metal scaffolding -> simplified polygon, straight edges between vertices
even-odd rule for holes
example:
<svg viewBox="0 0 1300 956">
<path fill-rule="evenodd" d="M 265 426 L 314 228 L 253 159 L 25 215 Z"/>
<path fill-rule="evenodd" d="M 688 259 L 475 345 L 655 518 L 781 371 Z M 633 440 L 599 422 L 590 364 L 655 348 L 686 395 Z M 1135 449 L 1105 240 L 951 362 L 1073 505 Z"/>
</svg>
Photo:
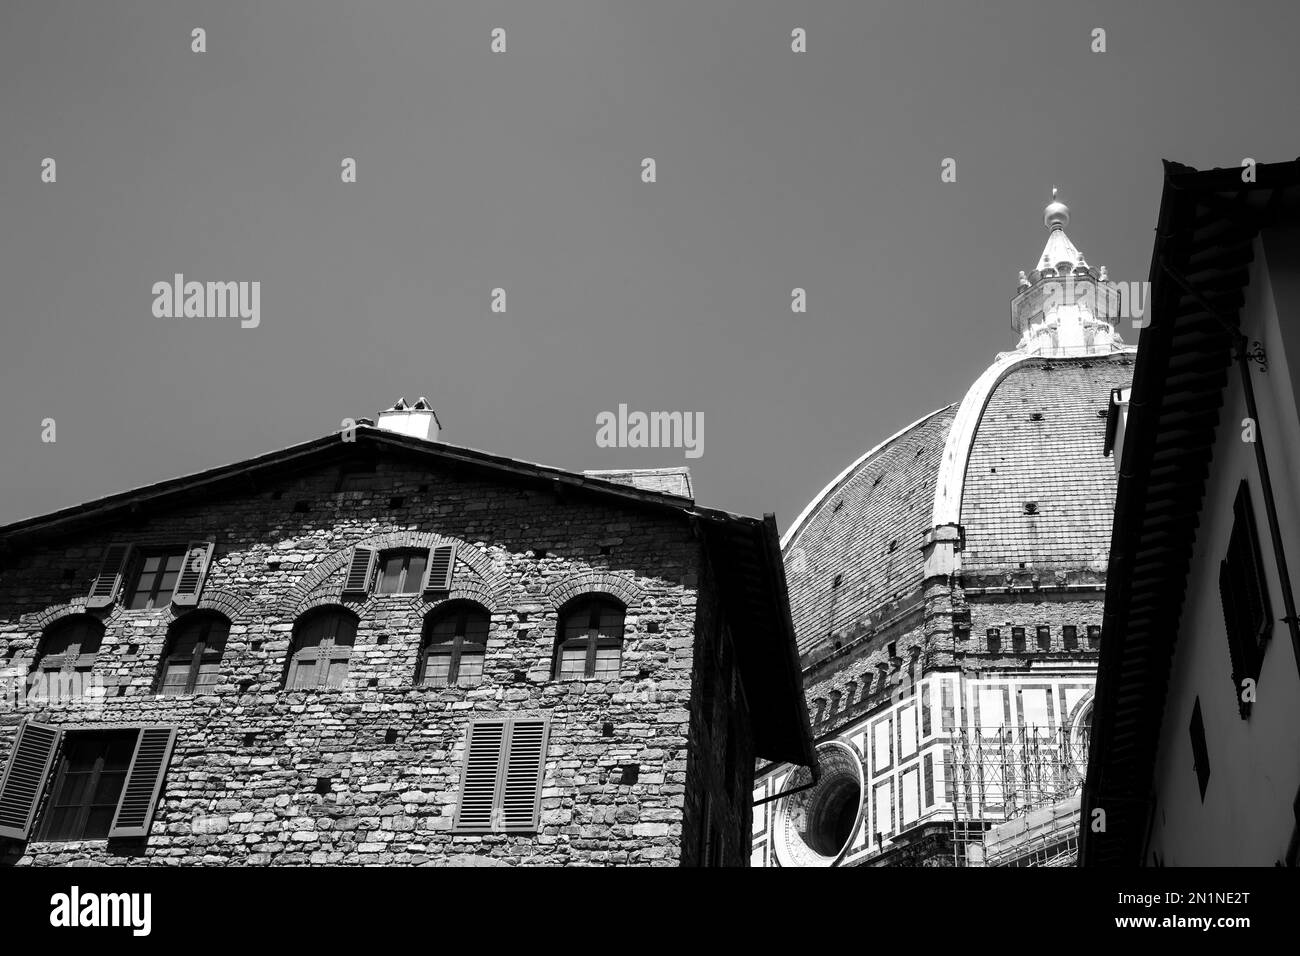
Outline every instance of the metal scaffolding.
<svg viewBox="0 0 1300 956">
<path fill-rule="evenodd" d="M 952 845 L 955 866 L 995 866 L 1072 865 L 1077 846 L 1079 796 L 1087 761 L 1088 735 L 1062 727 L 998 727 L 959 727 L 952 732 L 949 782 L 953 809 Z"/>
</svg>

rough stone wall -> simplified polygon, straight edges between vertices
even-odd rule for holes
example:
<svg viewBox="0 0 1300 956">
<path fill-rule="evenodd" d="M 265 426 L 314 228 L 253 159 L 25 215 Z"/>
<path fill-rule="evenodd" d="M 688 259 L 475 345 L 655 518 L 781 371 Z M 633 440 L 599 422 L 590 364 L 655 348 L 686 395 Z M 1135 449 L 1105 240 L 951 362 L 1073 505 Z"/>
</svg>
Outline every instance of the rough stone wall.
<svg viewBox="0 0 1300 956">
<path fill-rule="evenodd" d="M 215 694 L 198 697 L 157 697 L 151 692 L 174 609 L 124 611 L 121 599 L 110 609 L 95 671 L 108 683 L 107 698 L 98 709 L 82 704 L 0 709 L 0 762 L 8 759 L 16 725 L 23 716 L 66 725 L 171 724 L 180 730 L 149 839 L 129 846 L 99 842 L 0 844 L 4 864 L 431 864 L 492 859 L 529 864 L 679 864 L 686 785 L 701 548 L 684 522 L 606 503 L 384 460 L 358 491 L 340 491 L 337 467 L 287 480 L 235 499 L 140 516 L 138 522 L 9 557 L 0 580 L 0 668 L 25 675 L 45 625 L 62 614 L 77 612 L 109 540 L 171 545 L 211 537 L 217 541 L 202 604 L 223 610 L 233 621 Z M 404 534 L 431 533 L 461 542 L 453 596 L 474 597 L 493 611 L 484 677 L 478 685 L 453 688 L 414 687 L 423 617 L 435 607 L 418 595 L 376 595 L 360 605 L 338 599 L 349 548 L 360 541 L 401 542 Z M 504 714 L 546 715 L 552 720 L 537 834 L 452 835 L 468 719 Z M 586 590 L 612 590 L 628 603 L 622 667 L 617 681 L 561 682 L 550 679 L 559 603 Z M 295 619 L 306 607 L 341 602 L 361 615 L 346 688 L 288 692 L 281 688 Z"/>
</svg>

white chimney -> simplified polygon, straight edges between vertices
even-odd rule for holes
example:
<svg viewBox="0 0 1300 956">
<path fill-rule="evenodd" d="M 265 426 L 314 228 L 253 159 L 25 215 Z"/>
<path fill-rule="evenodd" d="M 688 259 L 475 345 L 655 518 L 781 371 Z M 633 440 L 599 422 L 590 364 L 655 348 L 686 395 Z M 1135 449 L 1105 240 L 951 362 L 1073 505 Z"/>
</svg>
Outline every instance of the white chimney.
<svg viewBox="0 0 1300 956">
<path fill-rule="evenodd" d="M 380 412 L 377 418 L 377 427 L 398 434 L 434 441 L 439 441 L 440 423 L 432 407 L 426 398 L 422 397 L 414 404 L 408 405 L 403 397 L 391 408 Z"/>
</svg>

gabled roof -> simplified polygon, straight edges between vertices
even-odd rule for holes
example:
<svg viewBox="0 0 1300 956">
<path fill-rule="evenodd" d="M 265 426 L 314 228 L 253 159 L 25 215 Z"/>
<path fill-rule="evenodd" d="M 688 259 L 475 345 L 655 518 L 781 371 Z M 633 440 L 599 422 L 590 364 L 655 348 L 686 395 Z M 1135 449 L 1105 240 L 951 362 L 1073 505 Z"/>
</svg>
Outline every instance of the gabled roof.
<svg viewBox="0 0 1300 956">
<path fill-rule="evenodd" d="M 496 480 L 545 487 L 561 495 L 589 496 L 628 508 L 675 516 L 697 530 L 708 552 L 734 635 L 743 635 L 736 648 L 739 664 L 752 704 L 751 715 L 757 756 L 809 766 L 813 761 L 810 727 L 804 699 L 775 518 L 769 514 L 760 519 L 696 506 L 692 499 L 388 431 L 362 421 L 355 428 L 355 441 L 344 441 L 338 432 L 251 459 L 146 486 L 0 527 L 0 555 L 75 535 L 155 509 L 201 505 L 219 494 L 253 494 L 267 482 L 292 473 L 358 458 L 401 457 Z"/>
<path fill-rule="evenodd" d="M 1167 684 L 1213 445 L 1258 231 L 1271 223 L 1300 218 L 1300 161 L 1256 166 L 1254 183 L 1243 183 L 1241 168 L 1199 171 L 1168 161 L 1153 251 L 1148 308 L 1150 323 L 1140 335 L 1117 489 L 1088 771 L 1083 796 L 1079 864 L 1139 866 L 1151 807 L 1150 787 L 1167 694 Z M 1106 833 L 1091 833 L 1092 809 L 1106 811 Z M 1205 305 L 1229 323 L 1228 329 Z"/>
</svg>

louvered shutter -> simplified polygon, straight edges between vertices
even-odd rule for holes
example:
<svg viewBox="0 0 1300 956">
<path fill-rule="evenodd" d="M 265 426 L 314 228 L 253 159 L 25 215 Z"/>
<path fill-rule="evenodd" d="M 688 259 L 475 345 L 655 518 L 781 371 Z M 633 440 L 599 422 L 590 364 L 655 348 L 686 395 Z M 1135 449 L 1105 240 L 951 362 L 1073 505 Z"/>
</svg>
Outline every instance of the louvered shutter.
<svg viewBox="0 0 1300 956">
<path fill-rule="evenodd" d="M 109 838 L 136 837 L 147 836 L 175 741 L 176 729 L 171 727 L 150 727 L 141 729 L 122 793 L 109 833 Z"/>
<path fill-rule="evenodd" d="M 533 831 L 537 829 L 541 786 L 545 762 L 549 728 L 546 720 L 517 718 L 511 721 L 503 771 L 501 794 L 501 829 L 508 831 Z"/>
<path fill-rule="evenodd" d="M 501 763 L 507 730 L 507 722 L 499 720 L 476 720 L 471 722 L 468 732 L 460 795 L 453 824 L 455 830 L 486 832 L 493 830 L 496 822 L 497 797 Z"/>
<path fill-rule="evenodd" d="M 177 606 L 197 606 L 214 547 L 214 541 L 191 541 L 187 546 L 185 557 L 172 594 L 172 603 Z"/>
<path fill-rule="evenodd" d="M 104 550 L 99 571 L 91 587 L 86 604 L 88 608 L 100 608 L 109 606 L 114 602 L 122 585 L 132 551 L 132 544 L 111 544 Z"/>
<path fill-rule="evenodd" d="M 0 836 L 18 840 L 27 839 L 33 819 L 61 734 L 58 728 L 24 720 L 19 726 L 8 764 L 0 781 Z"/>
<path fill-rule="evenodd" d="M 368 595 L 376 554 L 375 549 L 361 546 L 355 546 L 343 588 L 343 594 Z"/>
<path fill-rule="evenodd" d="M 439 545 L 431 549 L 422 590 L 427 591 L 447 591 L 451 589 L 456 552 L 456 545 Z"/>
</svg>

